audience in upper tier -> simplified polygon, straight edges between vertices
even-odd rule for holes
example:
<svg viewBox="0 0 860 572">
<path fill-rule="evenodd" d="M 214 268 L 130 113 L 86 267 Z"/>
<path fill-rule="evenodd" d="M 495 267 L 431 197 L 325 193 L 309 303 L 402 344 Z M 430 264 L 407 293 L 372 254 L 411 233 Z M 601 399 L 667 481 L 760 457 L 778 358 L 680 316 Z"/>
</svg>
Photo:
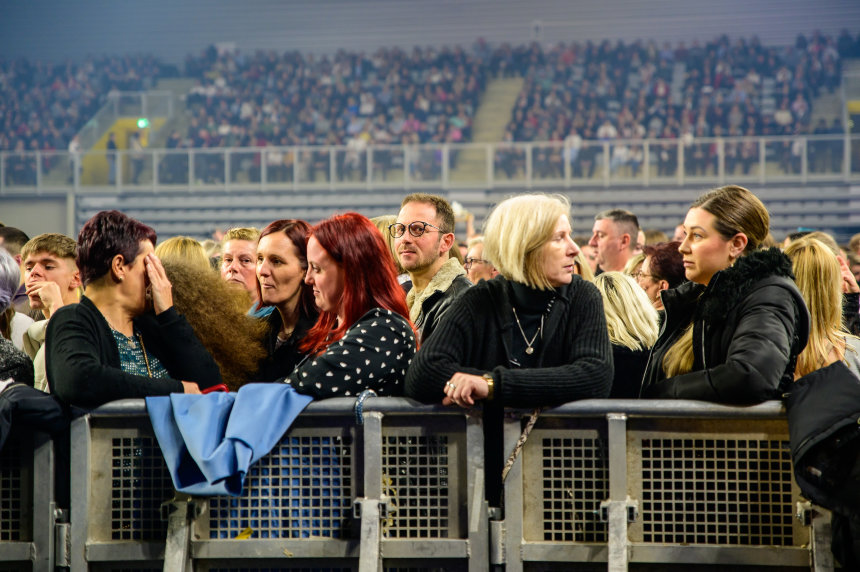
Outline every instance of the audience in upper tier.
<svg viewBox="0 0 860 572">
<path fill-rule="evenodd" d="M 367 145 L 469 142 L 472 137 L 472 122 L 490 76 L 518 76 L 526 79 L 506 127 L 505 141 L 567 142 L 569 148 L 535 148 L 532 168 L 536 177 L 561 176 L 567 161 L 576 176 L 593 176 L 602 151 L 584 142 L 625 140 L 605 158 L 614 174 L 623 166 L 635 177 L 645 159 L 641 138 L 664 138 L 668 143 L 651 149 L 657 175 L 671 176 L 678 168 L 675 144 L 680 141 L 686 147 L 688 175 L 717 172 L 716 146 L 696 139 L 718 136 L 824 134 L 844 133 L 840 119 L 811 124 L 813 98 L 839 87 L 842 59 L 860 56 L 860 39 L 844 31 L 838 36 L 800 35 L 793 46 L 763 47 L 756 37 L 731 40 L 725 35 L 706 42 L 659 46 L 655 41 L 562 43 L 552 46 L 502 44 L 494 48 L 480 41 L 472 48 L 382 48 L 371 54 L 341 50 L 330 57 L 260 51 L 250 55 L 208 48 L 201 56 L 186 58 L 185 73 L 199 82 L 187 96 L 188 127 L 184 134 L 174 129 L 164 145 L 167 149 L 287 146 L 343 145 L 331 164 L 327 153 L 307 149 L 238 155 L 231 163 L 231 178 L 241 168 L 253 182 L 261 180 L 261 166 L 267 166 L 269 182 L 289 182 L 296 176 L 312 181 L 318 178 L 362 179 L 367 175 Z M 91 58 L 83 62 L 50 63 L 0 59 L 0 151 L 85 151 L 76 136 L 114 92 L 147 90 L 160 78 L 177 76 L 179 71 L 149 55 Z M 7 185 L 31 185 L 36 183 L 36 155 L 10 155 L 4 170 Z M 758 159 L 758 147 L 730 141 L 725 147 L 725 172 L 749 172 Z M 811 171 L 839 170 L 841 143 L 813 142 L 809 149 Z M 441 151 L 418 151 L 408 167 L 415 178 L 436 179 L 441 173 Z M 188 181 L 188 161 L 183 155 L 166 155 L 158 168 L 164 183 Z M 201 180 L 223 180 L 225 168 L 221 155 L 197 155 L 194 176 Z M 501 149 L 496 158 L 498 170 L 510 178 L 526 168 L 523 149 Z M 404 154 L 380 148 L 373 154 L 373 169 L 384 179 L 390 170 L 404 170 Z M 777 149 L 779 163 L 786 172 L 799 170 L 801 149 L 789 143 Z M 144 166 L 137 154 L 128 166 L 134 183 Z M 43 155 L 43 173 L 60 164 L 59 156 Z"/>
</svg>

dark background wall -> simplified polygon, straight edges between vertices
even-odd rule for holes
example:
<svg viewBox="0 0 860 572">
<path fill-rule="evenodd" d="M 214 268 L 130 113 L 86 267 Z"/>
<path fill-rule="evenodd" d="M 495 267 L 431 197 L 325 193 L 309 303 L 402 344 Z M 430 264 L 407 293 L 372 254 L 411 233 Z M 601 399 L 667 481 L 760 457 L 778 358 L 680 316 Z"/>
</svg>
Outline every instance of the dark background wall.
<svg viewBox="0 0 860 572">
<path fill-rule="evenodd" d="M 860 0 L 493 0 L 325 0 L 307 1 L 263 0 L 0 0 L 0 56 L 56 60 L 71 57 L 77 60 L 91 54 L 151 52 L 173 63 L 216 42 L 233 42 L 244 52 L 259 48 L 324 53 L 340 48 L 371 50 L 379 46 L 470 45 L 479 35 L 491 41 L 525 42 L 535 38 L 534 23 L 540 20 L 542 41 L 604 39 L 708 40 L 724 32 L 735 38 L 758 35 L 766 45 L 791 44 L 797 33 L 810 34 L 815 28 L 832 35 L 847 27 L 856 33 L 860 25 Z"/>
</svg>

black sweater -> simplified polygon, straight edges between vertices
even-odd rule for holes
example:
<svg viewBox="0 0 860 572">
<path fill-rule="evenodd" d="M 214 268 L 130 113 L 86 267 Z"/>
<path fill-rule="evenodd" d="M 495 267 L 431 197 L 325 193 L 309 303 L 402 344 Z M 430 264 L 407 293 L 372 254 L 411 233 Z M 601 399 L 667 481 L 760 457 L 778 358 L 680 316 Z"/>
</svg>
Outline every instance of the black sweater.
<svg viewBox="0 0 860 572">
<path fill-rule="evenodd" d="M 119 353 L 115 339 L 105 318 L 94 304 L 84 296 L 80 303 L 63 306 L 50 319 L 46 335 L 46 373 L 51 391 L 68 404 L 86 408 L 94 407 L 113 400 L 183 392 L 181 381 L 197 382 L 201 389 L 221 383 L 222 379 L 218 366 L 196 336 L 187 321 L 172 307 L 158 315 L 144 314 L 134 319 L 134 327 L 142 336 L 147 352 L 157 357 L 172 377 L 157 379 L 125 373 L 121 368 Z"/>
<path fill-rule="evenodd" d="M 510 283 L 501 275 L 489 281 L 483 281 L 460 294 L 438 325 L 435 332 L 420 349 L 407 373 L 405 394 L 424 402 L 441 402 L 444 385 L 456 371 L 479 375 L 492 371 L 495 385 L 495 400 L 503 405 L 521 407 L 556 405 L 583 398 L 601 398 L 608 397 L 613 373 L 613 362 L 601 297 L 596 287 L 574 275 L 573 281 L 557 290 L 558 296 L 545 322 L 543 340 L 536 348 L 534 367 L 518 369 L 510 367 L 511 353 L 510 343 L 512 330 L 517 328 L 512 311 Z"/>
</svg>

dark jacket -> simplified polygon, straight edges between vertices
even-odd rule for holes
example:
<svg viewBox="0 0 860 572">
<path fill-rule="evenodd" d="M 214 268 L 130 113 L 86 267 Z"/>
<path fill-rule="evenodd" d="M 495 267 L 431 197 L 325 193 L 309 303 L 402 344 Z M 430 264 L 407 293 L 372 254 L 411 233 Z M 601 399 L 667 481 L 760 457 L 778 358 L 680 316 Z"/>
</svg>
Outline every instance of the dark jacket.
<svg viewBox="0 0 860 572">
<path fill-rule="evenodd" d="M 638 397 L 641 389 L 641 381 L 649 356 L 649 350 L 645 349 L 637 350 L 632 350 L 624 346 L 613 344 L 612 348 L 614 367 L 614 376 L 611 389 L 610 398 L 625 399 L 634 399 Z"/>
<path fill-rule="evenodd" d="M 10 340 L 0 337 L 0 381 L 4 381 L 8 379 L 12 379 L 17 382 L 32 386 L 34 385 L 34 366 L 29 356 L 22 351 L 16 348 Z"/>
<path fill-rule="evenodd" d="M 455 278 L 447 290 L 435 292 L 423 301 L 421 314 L 414 324 L 416 328 L 420 333 L 421 341 L 426 340 L 438 325 L 440 320 L 446 311 L 450 308 L 452 304 L 462 292 L 470 288 L 472 284 L 466 276 L 462 275 Z"/>
<path fill-rule="evenodd" d="M 817 504 L 842 515 L 852 517 L 860 523 L 860 381 L 841 360 L 798 379 L 785 397 L 790 435 L 791 450 L 796 482 L 805 496 Z"/>
<path fill-rule="evenodd" d="M 98 308 L 87 297 L 82 297 L 81 302 L 62 307 L 50 319 L 46 336 L 46 373 L 51 391 L 66 403 L 82 407 L 94 407 L 113 400 L 183 392 L 181 381 L 197 382 L 201 389 L 221 383 L 222 379 L 218 366 L 196 336 L 185 318 L 172 307 L 158 315 L 144 314 L 134 319 L 134 327 L 141 335 L 147 352 L 157 357 L 172 377 L 157 379 L 125 373 L 121 368 L 118 348 L 110 327 Z"/>
<path fill-rule="evenodd" d="M 809 332 L 809 316 L 803 299 L 794 282 L 789 259 L 776 248 L 751 253 L 738 259 L 733 266 L 714 275 L 707 287 L 689 282 L 662 293 L 663 304 L 666 309 L 666 320 L 649 359 L 643 380 L 643 397 L 694 399 L 724 403 L 751 404 L 779 397 L 786 386 L 792 382 L 797 356 L 806 345 Z M 662 366 L 665 353 L 683 333 L 692 320 L 694 363 L 691 372 L 666 379 Z"/>
<path fill-rule="evenodd" d="M 261 366 L 259 371 L 253 380 L 259 382 L 271 382 L 287 376 L 292 373 L 295 368 L 303 358 L 305 354 L 298 349 L 298 345 L 317 320 L 317 313 L 307 316 L 301 312 L 290 338 L 279 347 L 277 347 L 277 335 L 283 323 L 279 312 L 275 310 L 266 317 L 269 328 L 264 341 L 268 356 Z"/>
</svg>

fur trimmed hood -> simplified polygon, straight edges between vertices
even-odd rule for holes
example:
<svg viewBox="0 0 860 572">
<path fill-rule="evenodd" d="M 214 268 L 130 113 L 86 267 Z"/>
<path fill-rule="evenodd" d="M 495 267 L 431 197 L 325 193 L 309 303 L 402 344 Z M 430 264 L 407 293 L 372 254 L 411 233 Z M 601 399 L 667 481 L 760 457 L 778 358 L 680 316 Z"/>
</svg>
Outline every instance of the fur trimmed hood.
<svg viewBox="0 0 860 572">
<path fill-rule="evenodd" d="M 771 277 L 782 277 L 793 281 L 794 277 L 790 260 L 779 248 L 773 248 L 756 251 L 738 259 L 733 266 L 717 273 L 711 280 L 695 313 L 695 320 L 703 319 L 711 323 L 722 323 L 731 310 L 742 300 L 752 292 L 761 280 Z"/>
</svg>

